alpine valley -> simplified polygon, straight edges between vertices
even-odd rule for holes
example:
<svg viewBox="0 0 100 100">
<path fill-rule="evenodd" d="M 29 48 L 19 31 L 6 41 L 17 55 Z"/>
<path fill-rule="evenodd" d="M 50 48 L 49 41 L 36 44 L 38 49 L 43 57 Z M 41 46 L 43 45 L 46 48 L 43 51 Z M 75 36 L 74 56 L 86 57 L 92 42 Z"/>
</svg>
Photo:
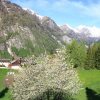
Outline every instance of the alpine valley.
<svg viewBox="0 0 100 100">
<path fill-rule="evenodd" d="M 4 52 L 8 58 L 7 54 L 8 55 L 12 55 L 12 52 L 15 52 L 16 55 L 23 57 L 25 57 L 32 54 L 36 55 L 36 56 L 42 53 L 51 53 L 55 52 L 56 49 L 61 47 L 61 46 L 71 42 L 74 39 L 78 40 L 80 43 L 80 41 L 84 41 L 85 43 L 90 44 L 92 43 L 100 40 L 100 37 L 96 36 L 92 36 L 93 32 L 100 32 L 100 29 L 93 27 L 82 26 L 75 28 L 71 28 L 69 25 L 65 24 L 67 25 L 58 26 L 53 19 L 50 18 L 46 16 L 42 16 L 29 9 L 20 7 L 20 6 L 7 0 L 0 0 L 0 58 L 1 58 L 5 57 L 3 56 Z"/>
</svg>

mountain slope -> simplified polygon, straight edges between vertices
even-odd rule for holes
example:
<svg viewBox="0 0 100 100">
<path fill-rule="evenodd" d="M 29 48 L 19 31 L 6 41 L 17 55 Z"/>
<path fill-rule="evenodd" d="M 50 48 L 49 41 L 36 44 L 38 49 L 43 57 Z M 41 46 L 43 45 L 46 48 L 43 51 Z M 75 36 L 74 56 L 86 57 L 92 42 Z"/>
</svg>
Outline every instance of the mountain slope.
<svg viewBox="0 0 100 100">
<path fill-rule="evenodd" d="M 31 14 L 25 10 L 24 10 L 19 6 L 15 4 L 10 2 L 10 1 L 1 0 L 0 3 L 0 49 L 3 50 L 7 51 L 7 48 L 10 47 L 16 54 L 16 55 L 20 56 L 24 56 L 23 52 L 25 52 L 25 56 L 27 56 L 27 51 L 30 54 L 34 53 L 33 54 L 37 55 L 44 52 L 50 53 L 54 52 L 55 49 L 59 47 L 59 44 L 56 39 L 53 38 L 51 34 L 51 31 L 49 31 L 45 28 L 42 25 L 39 19 L 35 14 Z"/>
<path fill-rule="evenodd" d="M 89 28 L 90 27 L 82 27 L 77 29 L 71 28 L 71 27 L 67 25 L 59 26 L 50 18 L 46 16 L 41 16 L 33 11 L 29 9 L 23 8 L 16 4 L 9 2 L 11 1 L 5 0 L 0 0 L 0 58 L 3 58 L 11 55 L 25 57 L 32 54 L 37 55 L 41 54 L 42 53 L 53 53 L 58 48 L 66 42 L 69 43 L 74 39 L 78 40 L 79 41 L 84 41 L 89 44 L 100 40 L 100 38 L 96 37 L 91 37 L 91 33 L 94 31 Z M 96 29 L 95 27 L 94 29 Z M 9 51 L 9 55 L 8 53 Z"/>
</svg>

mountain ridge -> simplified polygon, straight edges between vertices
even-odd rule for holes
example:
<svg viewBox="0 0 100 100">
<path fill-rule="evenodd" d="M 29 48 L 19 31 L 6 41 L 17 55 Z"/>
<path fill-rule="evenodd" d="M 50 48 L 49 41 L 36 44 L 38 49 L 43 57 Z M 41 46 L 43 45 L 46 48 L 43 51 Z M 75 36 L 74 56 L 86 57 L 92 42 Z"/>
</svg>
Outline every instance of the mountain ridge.
<svg viewBox="0 0 100 100">
<path fill-rule="evenodd" d="M 74 29 L 69 26 L 67 26 L 67 30 L 62 29 L 61 27 L 56 24 L 54 20 L 49 17 L 45 16 L 42 16 L 31 10 L 24 8 L 23 8 L 20 6 L 7 0 L 1 0 L 0 3 L 0 40 L 0 50 L 7 50 L 10 45 L 10 49 L 12 49 L 12 51 L 16 52 L 16 55 L 21 56 L 27 56 L 33 54 L 37 55 L 43 53 L 48 52 L 46 53 L 51 53 L 55 52 L 55 50 L 66 43 L 69 43 L 74 39 L 81 41 L 86 41 L 90 42 L 98 41 L 98 39 L 92 38 L 92 40 L 93 41 L 89 41 L 91 40 L 91 38 L 87 37 L 87 35 L 83 33 L 83 34 L 76 33 Z M 25 55 L 23 53 L 24 51 Z M 28 52 L 29 54 L 26 53 Z"/>
<path fill-rule="evenodd" d="M 75 38 L 75 39 L 80 40 L 82 39 L 82 41 L 85 41 L 89 43 L 90 41 L 90 43 L 95 42 L 100 40 L 100 28 L 98 28 L 94 26 L 90 26 L 80 25 L 74 28 L 68 25 L 69 24 L 62 25 L 60 26 L 56 24 L 52 19 L 51 18 L 52 22 L 54 22 L 55 24 L 54 26 L 60 27 L 58 29 L 59 33 L 60 32 L 59 36 L 60 35 L 62 41 L 67 42 L 69 43 L 71 40 Z M 38 19 L 40 19 L 42 25 L 42 21 L 45 17 L 46 18 L 50 19 L 50 18 L 46 16 L 42 16 L 43 17 Z M 33 11 L 33 10 L 30 11 L 34 12 L 35 15 L 36 13 L 37 17 L 41 16 L 41 15 L 38 14 Z M 64 25 L 65 29 L 62 28 Z M 57 29 L 53 27 L 53 28 L 57 30 Z M 45 26 L 44 24 L 43 26 Z M 49 26 L 50 28 L 50 25 Z M 71 34 L 68 34 L 69 33 Z"/>
<path fill-rule="evenodd" d="M 1 2 L 0 0 L 0 25 L 1 23 L 0 30 L 0 49 L 8 51 L 7 50 L 8 46 L 6 45 L 10 45 L 12 50 L 16 52 L 16 54 L 20 56 L 22 52 L 29 52 L 30 54 L 32 53 L 36 55 L 42 53 L 46 52 L 51 53 L 55 51 L 55 49 L 59 47 L 59 44 L 57 40 L 59 38 L 55 39 L 51 34 L 51 31 L 52 33 L 55 31 L 51 30 L 53 31 L 47 29 L 42 25 L 39 19 L 36 15 L 33 15 L 22 9 L 19 5 L 12 3 L 9 1 L 2 0 Z"/>
<path fill-rule="evenodd" d="M 98 30 L 97 32 L 96 29 L 99 30 L 99 28 L 86 26 L 81 26 L 74 28 L 73 28 L 68 25 L 64 25 L 60 26 L 60 27 L 66 35 L 70 37 L 71 38 L 73 38 L 80 41 L 84 41 L 90 44 L 94 42 L 100 41 L 100 35 L 99 37 L 100 34 Z M 94 37 L 93 34 L 95 33 L 96 30 L 96 35 Z"/>
</svg>

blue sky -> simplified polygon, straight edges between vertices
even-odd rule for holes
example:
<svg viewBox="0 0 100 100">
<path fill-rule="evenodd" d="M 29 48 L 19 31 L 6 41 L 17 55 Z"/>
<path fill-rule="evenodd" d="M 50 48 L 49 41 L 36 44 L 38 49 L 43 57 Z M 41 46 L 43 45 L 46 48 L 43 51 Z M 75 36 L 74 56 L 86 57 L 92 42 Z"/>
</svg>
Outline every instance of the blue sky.
<svg viewBox="0 0 100 100">
<path fill-rule="evenodd" d="M 100 28 L 100 0 L 9 0 L 11 1 L 17 4 L 18 4 L 24 8 L 29 8 L 33 10 L 39 14 L 44 16 L 48 16 L 52 18 L 58 25 L 69 24 L 70 26 L 75 27 L 80 25 L 95 26 Z"/>
</svg>

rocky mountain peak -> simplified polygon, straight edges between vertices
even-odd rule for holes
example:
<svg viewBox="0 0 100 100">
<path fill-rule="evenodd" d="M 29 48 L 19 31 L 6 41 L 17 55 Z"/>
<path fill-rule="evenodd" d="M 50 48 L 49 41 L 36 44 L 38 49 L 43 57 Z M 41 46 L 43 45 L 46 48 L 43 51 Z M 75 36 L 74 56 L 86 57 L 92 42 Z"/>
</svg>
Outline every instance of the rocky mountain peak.
<svg viewBox="0 0 100 100">
<path fill-rule="evenodd" d="M 41 21 L 42 25 L 48 29 L 54 31 L 55 32 L 62 33 L 62 31 L 59 26 L 55 23 L 55 21 L 50 18 L 46 16 L 45 15 Z"/>
<path fill-rule="evenodd" d="M 6 9 L 6 12 L 11 12 L 11 13 L 19 11 L 18 12 L 23 9 L 18 5 L 14 3 L 9 2 L 11 1 L 5 0 L 1 0 L 0 3 L 0 11 L 5 12 Z"/>
<path fill-rule="evenodd" d="M 61 30 L 63 30 L 63 32 L 65 32 L 71 30 L 71 27 L 69 25 L 65 24 L 65 25 L 60 26 Z"/>
</svg>

